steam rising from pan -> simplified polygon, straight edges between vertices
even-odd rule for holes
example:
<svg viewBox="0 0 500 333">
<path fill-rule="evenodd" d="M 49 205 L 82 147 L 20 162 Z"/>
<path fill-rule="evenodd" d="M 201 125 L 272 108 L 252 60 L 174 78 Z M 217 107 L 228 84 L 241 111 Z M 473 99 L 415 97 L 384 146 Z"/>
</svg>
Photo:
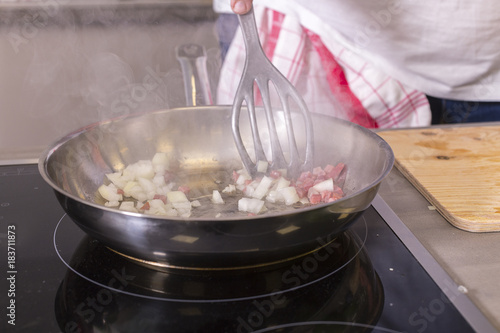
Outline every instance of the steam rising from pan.
<svg viewBox="0 0 500 333">
<path fill-rule="evenodd" d="M 104 0 L 98 4 L 91 2 L 60 0 L 43 2 L 0 3 L 0 28 L 6 37 L 0 40 L 1 71 L 5 74 L 0 91 L 2 103 L 2 123 L 0 127 L 0 154 L 4 158 L 18 157 L 21 151 L 29 151 L 32 156 L 36 156 L 51 142 L 67 133 L 92 123 L 126 114 L 176 107 L 185 105 L 180 67 L 175 57 L 175 47 L 186 42 L 203 44 L 207 50 L 209 75 L 214 88 L 217 81 L 220 65 L 218 45 L 214 29 L 215 15 L 207 1 L 190 1 L 185 3 L 165 1 L 157 4 L 141 4 L 137 1 L 115 4 Z"/>
</svg>

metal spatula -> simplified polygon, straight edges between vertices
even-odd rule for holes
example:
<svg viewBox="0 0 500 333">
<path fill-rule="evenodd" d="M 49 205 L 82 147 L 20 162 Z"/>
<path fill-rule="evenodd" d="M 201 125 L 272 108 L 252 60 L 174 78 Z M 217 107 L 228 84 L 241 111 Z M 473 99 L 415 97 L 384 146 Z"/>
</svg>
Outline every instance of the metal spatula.
<svg viewBox="0 0 500 333">
<path fill-rule="evenodd" d="M 260 43 L 254 15 L 253 8 L 247 14 L 239 15 L 239 21 L 242 30 L 246 48 L 246 61 L 242 76 L 235 97 L 232 110 L 232 129 L 235 142 L 243 163 L 248 172 L 254 177 L 257 173 L 257 162 L 262 161 L 267 161 L 272 169 L 287 169 L 288 175 L 297 176 L 300 172 L 311 168 L 313 161 L 313 129 L 311 117 L 304 101 L 295 88 L 278 70 L 265 55 Z M 270 81 L 274 85 L 282 105 L 288 140 L 288 161 L 284 155 L 282 146 L 278 137 L 271 101 L 269 87 Z M 261 141 L 257 122 L 254 95 L 254 83 L 256 83 L 261 95 L 266 117 L 270 141 L 272 158 L 267 159 Z M 251 159 L 241 137 L 240 130 L 240 114 L 244 100 L 248 110 L 255 152 L 255 162 Z M 298 149 L 292 121 L 290 99 L 298 106 L 298 110 L 302 113 L 306 135 L 305 153 L 300 154 Z"/>
</svg>

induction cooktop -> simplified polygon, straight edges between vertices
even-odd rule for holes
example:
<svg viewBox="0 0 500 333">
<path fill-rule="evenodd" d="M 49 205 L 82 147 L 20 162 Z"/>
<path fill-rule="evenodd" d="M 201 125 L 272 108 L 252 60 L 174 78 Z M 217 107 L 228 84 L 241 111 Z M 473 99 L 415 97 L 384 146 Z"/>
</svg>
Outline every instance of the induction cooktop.
<svg viewBox="0 0 500 333">
<path fill-rule="evenodd" d="M 60 207 L 51 188 L 44 183 L 35 164 L 0 165 L 0 257 L 2 261 L 0 291 L 2 303 L 2 332 L 497 332 L 468 298 L 466 288 L 455 284 L 452 280 L 379 196 L 355 223 L 328 247 L 278 266 L 257 270 L 250 269 L 227 272 L 190 272 L 153 266 L 126 258 L 88 236 L 76 226 Z"/>
</svg>

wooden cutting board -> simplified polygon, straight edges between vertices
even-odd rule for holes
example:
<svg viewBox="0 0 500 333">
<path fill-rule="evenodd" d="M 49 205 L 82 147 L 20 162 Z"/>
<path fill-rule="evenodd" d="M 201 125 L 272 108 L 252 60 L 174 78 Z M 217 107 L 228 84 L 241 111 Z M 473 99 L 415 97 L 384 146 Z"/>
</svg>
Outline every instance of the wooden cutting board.
<svg viewBox="0 0 500 333">
<path fill-rule="evenodd" d="M 377 133 L 389 143 L 393 150 L 396 158 L 395 165 L 407 178 L 451 224 L 461 229 L 474 232 L 485 232 L 500 231 L 500 126 L 488 126 L 468 127 L 439 127 L 433 128 L 383 131 Z"/>
</svg>

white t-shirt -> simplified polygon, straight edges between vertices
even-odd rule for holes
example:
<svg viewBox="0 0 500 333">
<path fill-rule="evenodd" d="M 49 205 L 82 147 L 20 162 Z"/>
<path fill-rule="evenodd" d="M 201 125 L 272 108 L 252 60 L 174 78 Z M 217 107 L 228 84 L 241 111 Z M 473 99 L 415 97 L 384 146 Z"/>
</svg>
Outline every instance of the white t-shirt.
<svg viewBox="0 0 500 333">
<path fill-rule="evenodd" d="M 500 101 L 500 2 L 491 0 L 475 1 L 359 0 L 340 1 L 327 0 L 255 0 L 255 5 L 260 4 L 288 15 L 296 16 L 303 26 L 321 36 L 327 34 L 389 75 L 409 86 L 435 97 L 474 101 Z M 230 12 L 229 0 L 214 0 L 214 9 L 219 12 Z"/>
</svg>

